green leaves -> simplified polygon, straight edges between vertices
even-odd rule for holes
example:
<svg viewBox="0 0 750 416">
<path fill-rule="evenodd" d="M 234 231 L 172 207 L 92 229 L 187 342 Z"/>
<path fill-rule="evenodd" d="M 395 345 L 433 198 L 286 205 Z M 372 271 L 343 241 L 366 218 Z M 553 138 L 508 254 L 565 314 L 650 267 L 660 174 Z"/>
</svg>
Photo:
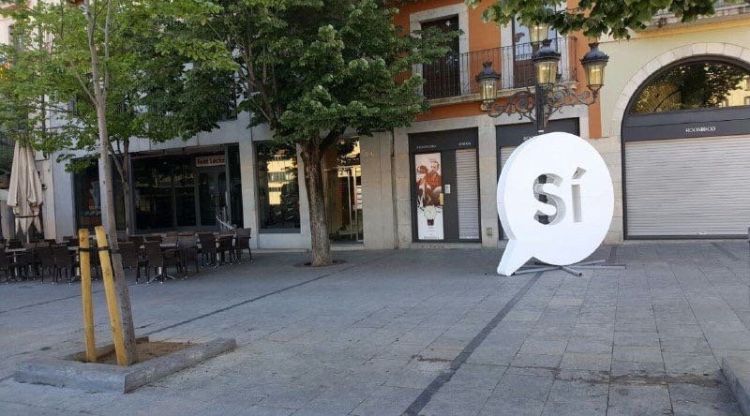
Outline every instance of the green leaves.
<svg viewBox="0 0 750 416">
<path fill-rule="evenodd" d="M 269 123 L 280 142 L 323 142 L 322 137 L 351 128 L 361 134 L 408 124 L 425 106 L 424 100 L 417 92 L 422 79 L 408 74 L 412 65 L 423 63 L 444 55 L 446 43 L 452 35 L 429 31 L 413 38 L 409 33 L 400 33 L 393 23 L 393 10 L 374 0 L 331 0 L 327 1 L 299 0 L 244 0 L 240 2 L 221 1 L 224 11 L 207 24 L 213 31 L 203 31 L 207 39 L 225 40 L 238 65 L 244 100 L 239 106 L 252 112 L 251 124 Z"/>
<path fill-rule="evenodd" d="M 562 34 L 580 30 L 587 36 L 596 38 L 602 35 L 610 35 L 616 38 L 629 38 L 632 31 L 642 30 L 650 23 L 653 16 L 662 11 L 667 10 L 679 17 L 684 22 L 693 20 L 700 16 L 714 14 L 714 0 L 632 0 L 608 1 L 580 0 L 577 8 L 561 9 L 557 0 L 484 0 L 491 3 L 483 15 L 484 19 L 505 25 L 510 23 L 517 15 L 520 22 L 527 25 L 537 22 L 549 23 Z M 476 8 L 483 0 L 467 0 L 466 3 Z"/>
<path fill-rule="evenodd" d="M 233 109 L 236 91 L 233 87 L 237 65 L 224 39 L 206 37 L 202 32 L 224 8 L 216 2 L 203 0 L 138 1 L 128 0 L 90 0 L 90 7 L 97 20 L 93 37 L 103 73 L 99 83 L 108 78 L 106 110 L 107 130 L 112 141 L 126 141 L 133 137 L 162 141 L 179 137 L 188 138 L 200 131 L 210 130 Z M 2 45 L 0 51 L 7 64 L 0 74 L 0 127 L 5 137 L 24 141 L 47 153 L 62 152 L 59 159 L 71 162 L 73 157 L 95 150 L 97 129 L 96 112 L 92 95 L 93 83 L 84 9 L 64 2 L 38 2 L 31 8 L 26 1 L 20 7 L 0 9 L 2 13 L 14 20 L 14 34 L 24 45 Z M 113 8 L 109 24 L 105 26 L 104 13 L 108 4 Z"/>
</svg>

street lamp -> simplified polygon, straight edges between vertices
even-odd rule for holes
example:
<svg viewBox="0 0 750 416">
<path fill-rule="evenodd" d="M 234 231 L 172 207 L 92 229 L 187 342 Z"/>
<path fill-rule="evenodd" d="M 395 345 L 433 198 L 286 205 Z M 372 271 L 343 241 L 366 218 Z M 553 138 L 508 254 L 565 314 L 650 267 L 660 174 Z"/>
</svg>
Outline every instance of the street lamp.
<svg viewBox="0 0 750 416">
<path fill-rule="evenodd" d="M 543 87 L 551 87 L 557 82 L 558 65 L 561 58 L 561 54 L 551 48 L 551 39 L 544 39 L 542 42 L 542 47 L 532 55 L 532 60 L 535 68 L 536 78 L 536 82 Z"/>
<path fill-rule="evenodd" d="M 501 77 L 492 67 L 492 62 L 484 62 L 482 71 L 476 76 L 476 80 L 480 87 L 480 94 L 483 106 L 492 104 L 496 100 L 497 96 L 498 83 Z"/>
<path fill-rule="evenodd" d="M 538 132 L 543 133 L 550 116 L 564 107 L 582 104 L 588 106 L 597 101 L 599 90 L 604 86 L 604 70 L 609 59 L 607 55 L 598 49 L 598 43 L 589 43 L 590 49 L 581 60 L 585 73 L 587 90 L 578 93 L 574 87 L 558 83 L 558 71 L 561 55 L 551 45 L 552 40 L 545 38 L 549 30 L 548 26 L 543 29 L 534 29 L 532 39 L 541 40 L 542 44 L 532 57 L 535 71 L 535 85 L 527 86 L 511 95 L 501 104 L 497 99 L 498 84 L 501 76 L 492 69 L 492 62 L 485 62 L 482 70 L 476 79 L 480 86 L 481 109 L 493 118 L 504 114 L 511 115 L 516 114 L 529 119 L 536 123 Z M 539 24 L 531 27 L 535 28 L 547 25 Z"/>
<path fill-rule="evenodd" d="M 603 52 L 598 49 L 598 42 L 594 42 L 589 44 L 590 49 L 581 60 L 581 63 L 584 68 L 587 82 L 587 86 L 592 92 L 596 96 L 604 83 L 604 71 L 609 59 L 609 57 Z"/>
<path fill-rule="evenodd" d="M 548 39 L 549 32 L 551 27 L 548 23 L 535 23 L 529 27 L 529 32 L 530 42 L 533 44 L 537 44 L 542 41 Z"/>
</svg>

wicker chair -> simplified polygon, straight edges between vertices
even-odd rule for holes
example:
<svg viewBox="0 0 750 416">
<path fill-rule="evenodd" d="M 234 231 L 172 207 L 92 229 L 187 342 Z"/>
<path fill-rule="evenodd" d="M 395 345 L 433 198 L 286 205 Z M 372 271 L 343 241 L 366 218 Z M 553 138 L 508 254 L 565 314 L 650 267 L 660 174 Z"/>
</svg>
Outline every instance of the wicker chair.
<svg viewBox="0 0 750 416">
<path fill-rule="evenodd" d="M 218 244 L 217 251 L 219 255 L 220 259 L 220 264 L 225 264 L 234 262 L 234 248 L 233 244 L 234 236 L 233 234 L 221 234 L 217 240 Z"/>
<path fill-rule="evenodd" d="M 200 270 L 200 257 L 197 242 L 195 235 L 190 235 L 188 236 L 180 236 L 178 240 L 178 248 L 181 259 L 181 263 L 184 272 L 184 276 L 187 276 L 188 272 L 188 264 L 193 263 L 197 274 Z"/>
<path fill-rule="evenodd" d="M 2 271 L 5 278 L 4 282 L 8 283 L 11 279 L 14 268 L 10 258 L 4 250 L 0 250 L 0 271 Z"/>
<path fill-rule="evenodd" d="M 71 282 L 75 272 L 75 260 L 71 253 L 66 246 L 59 245 L 51 247 L 56 270 L 55 271 L 54 281 L 58 283 L 58 277 L 62 278 L 64 272 L 69 283 Z"/>
<path fill-rule="evenodd" d="M 238 262 L 240 262 L 242 258 L 242 254 L 243 250 L 247 250 L 250 259 L 252 262 L 252 253 L 250 248 L 251 230 L 250 228 L 240 228 L 235 231 L 235 257 Z"/>
<path fill-rule="evenodd" d="M 159 280 L 162 284 L 167 278 L 171 278 L 166 271 L 169 266 L 174 266 L 179 273 L 181 267 L 178 252 L 176 249 L 172 249 L 162 250 L 159 242 L 152 241 L 145 243 L 145 253 L 147 265 L 147 272 L 148 284 L 154 280 Z M 157 273 L 154 278 L 150 278 L 150 271 L 153 270 Z"/>
<path fill-rule="evenodd" d="M 213 233 L 199 233 L 198 237 L 201 247 L 201 252 L 203 264 L 207 266 L 215 266 L 217 262 L 216 261 L 217 254 L 216 243 L 216 238 Z"/>
<path fill-rule="evenodd" d="M 135 281 L 138 285 L 140 278 L 141 268 L 144 268 L 144 273 L 147 273 L 147 268 L 146 261 L 141 258 L 140 253 L 140 248 L 135 243 L 129 242 L 124 242 L 119 244 L 119 249 L 121 256 L 123 267 L 125 269 L 135 269 L 136 272 Z"/>
<path fill-rule="evenodd" d="M 44 282 L 45 274 L 46 274 L 54 279 L 56 275 L 57 269 L 55 261 L 52 247 L 40 247 L 35 250 L 35 255 L 39 260 L 38 269 L 38 273 L 42 282 Z"/>
</svg>

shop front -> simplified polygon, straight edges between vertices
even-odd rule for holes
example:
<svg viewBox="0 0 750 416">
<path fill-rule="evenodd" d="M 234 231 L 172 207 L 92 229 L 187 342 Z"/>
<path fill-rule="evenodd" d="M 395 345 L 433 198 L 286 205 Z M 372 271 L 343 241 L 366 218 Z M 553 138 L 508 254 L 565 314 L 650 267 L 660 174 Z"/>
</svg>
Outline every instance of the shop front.
<svg viewBox="0 0 750 416">
<path fill-rule="evenodd" d="M 132 157 L 133 202 L 137 232 L 155 232 L 171 229 L 199 230 L 204 229 L 216 229 L 220 222 L 242 226 L 242 213 L 238 150 L 236 145 L 201 147 L 180 150 L 171 154 L 137 154 Z"/>
<path fill-rule="evenodd" d="M 216 230 L 220 221 L 242 227 L 243 223 L 238 149 L 236 145 L 199 147 L 167 151 L 134 153 L 131 157 L 132 208 L 137 233 L 159 232 L 169 230 Z M 74 175 L 74 187 L 77 227 L 91 227 L 101 224 L 101 217 L 97 166 L 94 162 L 91 166 Z M 115 205 L 119 228 L 124 229 L 124 203 L 122 197 L 122 186 L 120 180 L 115 180 Z"/>
<path fill-rule="evenodd" d="M 433 241 L 454 242 L 481 242 L 480 230 L 478 158 L 478 129 L 462 129 L 427 133 L 409 134 L 409 143 L 411 175 L 412 215 L 412 237 L 415 242 Z"/>
<path fill-rule="evenodd" d="M 672 64 L 657 71 L 640 86 L 631 99 L 622 122 L 622 146 L 625 237 L 633 239 L 654 238 L 746 238 L 750 216 L 750 187 L 745 185 L 750 171 L 750 64 L 727 57 L 698 55 Z"/>
</svg>

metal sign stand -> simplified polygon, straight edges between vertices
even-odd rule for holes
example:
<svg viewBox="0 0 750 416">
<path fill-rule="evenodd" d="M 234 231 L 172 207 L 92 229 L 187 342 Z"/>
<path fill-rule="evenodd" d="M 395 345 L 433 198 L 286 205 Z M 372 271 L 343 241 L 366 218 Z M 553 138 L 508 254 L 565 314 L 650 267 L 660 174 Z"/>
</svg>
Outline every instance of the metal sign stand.
<svg viewBox="0 0 750 416">
<path fill-rule="evenodd" d="M 561 270 L 566 272 L 575 276 L 582 276 L 584 272 L 579 269 L 587 269 L 621 270 L 626 268 L 626 265 L 622 264 L 605 264 L 607 260 L 594 260 L 592 261 L 586 261 L 573 264 L 560 266 L 548 264 L 543 262 L 535 261 L 533 265 L 524 265 L 517 271 L 512 274 L 514 275 Z"/>
</svg>

